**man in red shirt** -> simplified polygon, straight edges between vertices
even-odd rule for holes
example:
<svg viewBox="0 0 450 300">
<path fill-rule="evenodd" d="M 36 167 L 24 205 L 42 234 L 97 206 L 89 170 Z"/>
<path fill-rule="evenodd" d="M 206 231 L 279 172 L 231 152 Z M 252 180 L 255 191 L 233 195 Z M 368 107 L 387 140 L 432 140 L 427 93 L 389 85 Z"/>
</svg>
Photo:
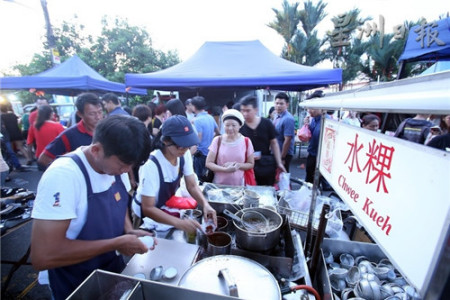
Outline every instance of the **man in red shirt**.
<svg viewBox="0 0 450 300">
<path fill-rule="evenodd" d="M 38 108 L 43 105 L 49 105 L 48 101 L 47 99 L 42 97 L 43 98 L 39 98 L 35 101 L 36 109 L 35 109 L 30 113 L 29 118 L 29 122 L 30 130 L 32 126 L 33 128 L 37 118 Z M 28 157 L 33 158 L 34 156 L 33 149 L 33 145 L 29 145 L 27 150 L 28 152 Z M 31 165 L 33 161 L 34 160 L 31 160 L 27 162 L 27 165 Z M 28 133 L 27 139 L 31 139 L 30 134 L 31 129 Z"/>
</svg>

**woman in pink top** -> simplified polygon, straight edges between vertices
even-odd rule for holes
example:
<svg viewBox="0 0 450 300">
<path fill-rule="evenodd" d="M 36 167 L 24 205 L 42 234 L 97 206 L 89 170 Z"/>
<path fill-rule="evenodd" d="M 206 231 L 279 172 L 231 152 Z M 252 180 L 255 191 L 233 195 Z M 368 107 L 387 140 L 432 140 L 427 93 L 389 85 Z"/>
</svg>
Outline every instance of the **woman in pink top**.
<svg viewBox="0 0 450 300">
<path fill-rule="evenodd" d="M 244 186 L 244 171 L 254 167 L 254 150 L 251 141 L 243 136 L 239 132 L 240 127 L 244 125 L 244 117 L 240 112 L 234 109 L 230 109 L 225 111 L 222 116 L 222 120 L 225 129 L 225 133 L 214 138 L 210 146 L 206 161 L 206 167 L 215 173 L 213 182 L 218 184 L 240 186 Z M 247 144 L 245 140 L 247 139 Z"/>
<path fill-rule="evenodd" d="M 36 159 L 42 153 L 46 146 L 64 130 L 64 128 L 61 124 L 56 122 L 50 121 L 53 111 L 51 107 L 47 105 L 43 105 L 38 108 L 38 112 L 36 121 L 34 125 L 30 126 L 27 141 L 28 146 L 31 147 L 34 141 L 36 142 Z"/>
</svg>

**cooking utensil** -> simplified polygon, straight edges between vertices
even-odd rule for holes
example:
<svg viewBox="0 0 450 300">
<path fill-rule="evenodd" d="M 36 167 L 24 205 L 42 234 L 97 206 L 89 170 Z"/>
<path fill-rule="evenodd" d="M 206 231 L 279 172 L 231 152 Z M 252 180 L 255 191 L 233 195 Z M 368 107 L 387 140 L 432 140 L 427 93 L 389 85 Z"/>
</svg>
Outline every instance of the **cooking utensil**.
<svg viewBox="0 0 450 300">
<path fill-rule="evenodd" d="M 280 214 L 276 212 L 269 209 L 259 207 L 257 208 L 250 208 L 244 209 L 236 213 L 239 219 L 246 211 L 253 210 L 263 214 L 269 221 L 269 225 L 264 232 L 256 231 L 248 229 L 239 222 L 235 220 L 233 220 L 234 225 L 236 229 L 235 231 L 236 235 L 236 244 L 241 248 L 252 251 L 264 251 L 272 249 L 277 245 L 280 240 L 281 227 L 283 223 L 283 219 Z"/>
<path fill-rule="evenodd" d="M 229 217 L 234 221 L 240 224 L 242 224 L 242 226 L 253 231 L 257 231 L 257 227 L 251 224 L 249 224 L 243 221 L 241 218 L 234 214 L 230 211 L 228 209 L 224 209 L 223 212 L 223 213 Z"/>
<path fill-rule="evenodd" d="M 257 231 L 255 232 L 265 232 L 269 226 L 269 222 L 267 218 L 261 213 L 255 210 L 246 210 L 242 215 L 241 219 L 244 224 L 250 224 L 256 227 Z"/>
<path fill-rule="evenodd" d="M 214 233 L 207 235 L 207 252 L 210 256 L 226 254 L 230 254 L 231 248 L 232 237 L 227 233 L 223 232 L 214 232 Z"/>
<path fill-rule="evenodd" d="M 161 280 L 161 279 L 163 275 L 163 270 L 164 272 L 163 266 L 158 266 L 156 267 L 155 267 L 151 270 L 149 275 L 149 279 L 153 281 L 157 281 Z"/>
<path fill-rule="evenodd" d="M 184 273 L 180 279 L 178 286 L 184 287 L 193 290 L 222 295 L 230 296 L 230 291 L 237 290 L 240 299 L 252 299 L 256 300 L 265 299 L 281 300 L 281 292 L 277 281 L 273 275 L 263 266 L 253 260 L 243 257 L 231 255 L 217 255 L 200 260 Z M 231 280 L 224 283 L 223 273 L 219 275 L 222 269 L 227 269 Z"/>
</svg>

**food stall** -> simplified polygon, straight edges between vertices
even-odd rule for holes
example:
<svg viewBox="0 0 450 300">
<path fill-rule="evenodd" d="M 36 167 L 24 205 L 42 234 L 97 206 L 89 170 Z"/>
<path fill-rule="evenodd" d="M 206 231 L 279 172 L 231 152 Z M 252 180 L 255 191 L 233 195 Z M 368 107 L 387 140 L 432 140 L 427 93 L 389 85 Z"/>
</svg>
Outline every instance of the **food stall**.
<svg viewBox="0 0 450 300">
<path fill-rule="evenodd" d="M 387 257 L 416 293 L 423 299 L 438 299 L 448 280 L 449 267 L 450 184 L 450 156 L 448 152 L 443 151 L 328 119 L 324 117 L 322 121 L 321 141 L 316 171 L 320 172 L 349 207 L 359 222 L 368 232 L 382 252 L 376 255 Z M 369 86 L 359 90 L 342 92 L 328 95 L 324 98 L 309 100 L 302 103 L 301 107 L 328 110 L 351 110 L 361 112 L 373 112 L 444 115 L 450 114 L 450 72 L 446 72 Z M 327 250 L 344 253 L 360 247 L 355 244 L 345 247 L 332 241 L 325 241 L 323 247 Z M 370 255 L 362 251 L 359 255 Z"/>
</svg>

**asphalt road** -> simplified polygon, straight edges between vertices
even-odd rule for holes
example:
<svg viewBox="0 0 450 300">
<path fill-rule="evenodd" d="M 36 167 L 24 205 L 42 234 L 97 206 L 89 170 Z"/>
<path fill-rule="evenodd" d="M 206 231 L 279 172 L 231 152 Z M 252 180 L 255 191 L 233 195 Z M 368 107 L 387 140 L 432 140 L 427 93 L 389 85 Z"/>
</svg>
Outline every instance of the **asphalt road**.
<svg viewBox="0 0 450 300">
<path fill-rule="evenodd" d="M 33 269 L 31 265 L 22 265 L 14 272 L 6 289 L 5 285 L 8 275 L 14 266 L 3 261 L 8 261 L 12 262 L 19 261 L 27 252 L 30 242 L 32 222 L 31 220 L 9 230 L 2 236 L 0 241 L 2 266 L 1 267 L 1 299 L 52 299 L 47 285 L 41 285 L 37 282 L 38 272 Z M 27 168 L 28 172 L 12 172 L 10 175 L 11 181 L 7 182 L 5 186 L 10 187 L 22 187 L 32 191 L 36 191 L 42 172 L 38 171 L 35 164 Z M 300 157 L 298 147 L 290 166 L 291 178 L 305 179 L 305 170 L 299 166 L 305 163 L 306 150 L 303 146 Z M 296 190 L 298 187 L 294 182 L 291 187 Z M 28 258 L 27 263 L 31 262 Z M 24 163 L 23 158 L 20 160 Z"/>
</svg>

